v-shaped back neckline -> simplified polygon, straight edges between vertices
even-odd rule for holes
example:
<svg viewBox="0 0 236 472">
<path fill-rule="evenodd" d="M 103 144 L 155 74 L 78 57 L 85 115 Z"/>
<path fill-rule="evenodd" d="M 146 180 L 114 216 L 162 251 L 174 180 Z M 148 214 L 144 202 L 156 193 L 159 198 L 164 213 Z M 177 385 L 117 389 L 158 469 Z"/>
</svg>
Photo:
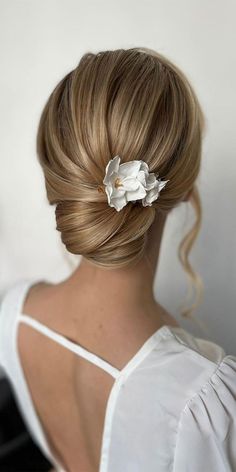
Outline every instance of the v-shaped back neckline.
<svg viewBox="0 0 236 472">
<path fill-rule="evenodd" d="M 126 372 L 135 367 L 136 364 L 140 362 L 143 356 L 145 357 L 148 351 L 150 351 L 155 346 L 157 341 L 161 336 L 165 336 L 166 333 L 170 334 L 170 327 L 167 325 L 163 325 L 150 336 L 148 338 L 125 365 L 122 369 L 115 368 L 112 364 L 96 354 L 88 350 L 78 343 L 73 342 L 63 335 L 46 326 L 46 325 L 26 314 L 20 312 L 18 315 L 18 324 L 21 322 L 35 328 L 39 332 L 45 335 L 49 338 L 78 355 L 86 359 L 98 367 L 109 373 L 112 377 L 116 378 L 122 375 L 124 376 Z"/>
<path fill-rule="evenodd" d="M 84 354 L 93 355 L 100 364 L 101 360 L 104 366 L 115 369 L 116 373 L 114 382 L 109 393 L 106 405 L 103 426 L 101 451 L 99 461 L 99 472 L 107 472 L 108 462 L 108 449 L 110 441 L 112 422 L 115 406 L 119 393 L 121 387 L 126 378 L 134 371 L 136 366 L 151 352 L 161 339 L 168 337 L 174 337 L 174 333 L 172 333 L 172 326 L 167 325 L 163 325 L 153 333 L 144 343 L 121 370 L 115 368 L 109 363 L 98 356 L 85 349 L 85 348 L 74 343 L 63 336 L 56 333 L 68 342 L 71 347 L 77 346 L 76 349 L 82 350 Z M 42 446 L 50 461 L 58 468 L 58 472 L 67 472 L 52 452 L 50 447 L 42 424 L 36 410 L 32 396 L 25 377 L 24 372 L 19 353 L 18 344 L 18 332 L 19 322 L 27 319 L 31 324 L 31 320 L 35 320 L 21 311 L 27 294 L 30 287 L 34 285 L 31 280 L 26 280 L 22 288 L 14 325 L 14 346 L 21 384 L 24 389 L 26 398 L 33 417 L 33 420 L 37 427 Z"/>
<path fill-rule="evenodd" d="M 78 343 L 76 343 L 65 336 L 50 328 L 46 325 L 42 323 L 28 315 L 21 312 L 18 315 L 18 323 L 22 322 L 34 328 L 39 332 L 77 355 L 86 359 L 104 370 L 108 373 L 115 378 L 118 376 L 120 371 L 111 364 L 97 355 L 88 350 Z"/>
<path fill-rule="evenodd" d="M 54 341 L 78 355 L 86 359 L 107 372 L 115 378 L 119 377 L 121 375 L 123 376 L 136 366 L 156 344 L 157 340 L 168 335 L 173 335 L 171 330 L 172 326 L 165 324 L 160 327 L 149 336 L 122 369 L 118 369 L 109 362 L 101 357 L 85 348 L 80 344 L 70 340 L 65 336 L 37 320 L 30 315 L 23 312 L 22 309 L 27 295 L 30 289 L 35 284 L 28 280 L 25 285 L 18 310 L 17 319 L 17 323 L 22 322 L 34 328 Z"/>
</svg>

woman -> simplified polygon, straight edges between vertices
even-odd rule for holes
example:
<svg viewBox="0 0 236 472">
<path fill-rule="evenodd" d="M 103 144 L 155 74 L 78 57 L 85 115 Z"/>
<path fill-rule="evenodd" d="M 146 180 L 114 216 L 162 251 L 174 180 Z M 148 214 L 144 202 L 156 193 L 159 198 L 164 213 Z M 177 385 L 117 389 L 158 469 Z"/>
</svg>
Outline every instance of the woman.
<svg viewBox="0 0 236 472">
<path fill-rule="evenodd" d="M 68 251 L 82 256 L 80 265 L 67 279 L 55 285 L 46 280 L 21 280 L 14 284 L 3 297 L 0 315 L 0 357 L 2 365 L 13 385 L 23 416 L 34 439 L 56 470 L 71 472 L 157 472 L 210 471 L 219 472 L 236 470 L 236 358 L 225 353 L 221 346 L 207 340 L 195 337 L 182 328 L 153 295 L 153 286 L 166 219 L 169 213 L 183 201 L 192 203 L 196 213 L 196 222 L 180 247 L 180 261 L 199 290 L 199 281 L 188 260 L 188 254 L 200 228 L 201 206 L 196 182 L 200 169 L 204 117 L 195 93 L 184 74 L 164 56 L 148 48 L 133 48 L 85 54 L 76 68 L 66 75 L 53 90 L 45 106 L 40 120 L 37 138 L 37 153 L 44 172 L 48 202 L 56 205 L 56 226 Z"/>
</svg>

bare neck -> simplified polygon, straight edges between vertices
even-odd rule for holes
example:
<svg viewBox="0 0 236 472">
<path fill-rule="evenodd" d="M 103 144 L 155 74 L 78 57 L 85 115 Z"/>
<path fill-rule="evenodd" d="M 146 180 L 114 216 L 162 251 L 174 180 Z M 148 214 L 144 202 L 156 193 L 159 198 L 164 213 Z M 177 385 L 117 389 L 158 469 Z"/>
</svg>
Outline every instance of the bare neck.
<svg viewBox="0 0 236 472">
<path fill-rule="evenodd" d="M 119 269 L 104 269 L 96 266 L 83 258 L 80 264 L 72 274 L 64 281 L 60 285 L 61 292 L 64 292 L 67 299 L 76 306 L 77 301 L 89 307 L 92 313 L 94 309 L 99 310 L 99 314 L 95 315 L 100 317 L 102 321 L 113 316 L 116 317 L 139 317 L 144 311 L 144 307 L 146 313 L 155 313 L 165 311 L 155 298 L 153 291 L 153 286 L 160 252 L 160 248 L 166 217 L 157 213 L 155 220 L 149 231 L 148 238 L 148 243 L 145 255 L 141 261 L 137 263 L 135 267 Z"/>
</svg>

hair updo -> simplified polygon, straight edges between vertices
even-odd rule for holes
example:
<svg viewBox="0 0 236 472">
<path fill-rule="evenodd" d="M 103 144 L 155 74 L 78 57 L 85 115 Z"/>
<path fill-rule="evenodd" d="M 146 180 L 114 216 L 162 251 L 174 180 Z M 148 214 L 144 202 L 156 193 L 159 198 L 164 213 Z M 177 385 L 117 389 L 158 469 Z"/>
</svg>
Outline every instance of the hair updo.
<svg viewBox="0 0 236 472">
<path fill-rule="evenodd" d="M 183 73 L 164 56 L 149 48 L 130 48 L 84 54 L 76 68 L 67 74 L 56 86 L 47 101 L 41 114 L 37 136 L 37 154 L 44 173 L 47 195 L 50 204 L 56 204 L 56 227 L 61 233 L 61 239 L 69 252 L 83 256 L 95 264 L 108 268 L 119 268 L 129 266 L 142 258 L 147 240 L 147 232 L 154 221 L 156 210 L 167 212 L 172 209 L 182 200 L 186 193 L 192 190 L 190 200 L 196 211 L 196 219 L 193 227 L 181 243 L 179 249 L 180 261 L 190 277 L 195 283 L 198 279 L 188 260 L 188 255 L 199 230 L 201 218 L 201 206 L 196 181 L 200 168 L 202 137 L 204 118 L 199 102 L 189 82 Z M 158 173 L 162 180 L 169 180 L 168 184 L 151 206 L 143 207 L 141 201 L 130 202 L 119 212 L 108 205 L 106 194 L 98 190 L 102 183 L 108 161 L 116 155 L 121 156 L 121 163 L 140 158 L 148 163 L 150 172 Z"/>
</svg>

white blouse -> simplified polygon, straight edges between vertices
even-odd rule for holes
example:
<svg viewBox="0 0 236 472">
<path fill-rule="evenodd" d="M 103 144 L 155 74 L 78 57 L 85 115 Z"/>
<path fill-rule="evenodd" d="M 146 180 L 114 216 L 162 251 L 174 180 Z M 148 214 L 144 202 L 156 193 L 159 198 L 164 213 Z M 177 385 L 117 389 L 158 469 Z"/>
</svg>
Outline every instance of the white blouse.
<svg viewBox="0 0 236 472">
<path fill-rule="evenodd" d="M 164 325 L 149 337 L 123 369 L 119 370 L 101 358 L 59 334 L 22 312 L 23 303 L 30 286 L 40 281 L 35 279 L 24 279 L 13 284 L 3 295 L 0 307 L 0 363 L 13 387 L 15 398 L 29 431 L 43 453 L 59 472 L 66 472 L 51 452 L 29 391 L 20 361 L 17 344 L 17 332 L 19 323 L 23 322 L 80 356 L 95 364 L 113 377 L 114 382 L 107 401 L 101 449 L 99 472 L 229 472 L 236 471 L 236 356 L 226 355 L 222 347 L 210 341 L 195 337 L 182 328 Z"/>
</svg>

